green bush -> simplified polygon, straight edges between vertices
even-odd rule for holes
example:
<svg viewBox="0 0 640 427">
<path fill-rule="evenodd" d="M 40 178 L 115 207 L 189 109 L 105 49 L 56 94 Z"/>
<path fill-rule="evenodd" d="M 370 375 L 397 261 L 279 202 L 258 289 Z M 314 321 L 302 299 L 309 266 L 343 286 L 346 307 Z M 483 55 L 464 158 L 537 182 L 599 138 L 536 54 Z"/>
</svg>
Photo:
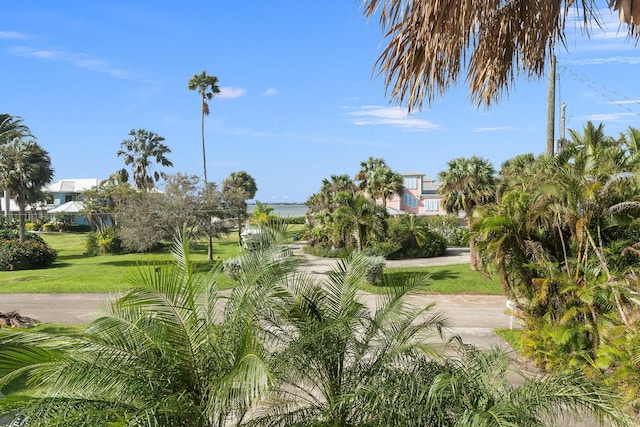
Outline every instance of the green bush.
<svg viewBox="0 0 640 427">
<path fill-rule="evenodd" d="M 54 262 L 57 256 L 57 252 L 49 247 L 44 242 L 31 238 L 21 242 L 17 239 L 11 240 L 0 240 L 0 271 L 4 271 L 23 270 L 48 267 Z"/>
<path fill-rule="evenodd" d="M 349 255 L 351 253 L 345 248 L 334 248 L 327 244 L 323 242 L 313 245 L 308 245 L 303 246 L 303 252 L 304 252 L 310 255 L 327 258 L 343 258 Z"/>
<path fill-rule="evenodd" d="M 101 254 L 120 254 L 124 252 L 120 238 L 115 235 L 114 231 L 111 227 L 107 227 L 101 232 L 92 232 L 87 234 L 87 238 L 85 242 L 85 255 L 93 256 Z"/>
<path fill-rule="evenodd" d="M 223 261 L 223 273 L 236 282 L 238 280 L 242 271 L 241 259 L 238 257 L 233 258 L 229 258 Z"/>
<path fill-rule="evenodd" d="M 386 263 L 385 257 L 379 256 L 363 256 L 362 259 L 364 270 L 364 276 L 366 281 L 371 285 L 375 286 L 380 285 L 383 281 L 384 274 L 384 270 Z"/>
<path fill-rule="evenodd" d="M 100 251 L 98 245 L 98 233 L 94 232 L 90 232 L 92 233 L 88 233 L 85 242 L 85 250 L 83 255 L 91 256 L 95 256 L 99 255 Z"/>
<path fill-rule="evenodd" d="M 7 240 L 19 240 L 19 232 L 17 229 L 9 228 L 0 229 L 0 241 Z M 45 243 L 45 241 L 38 235 L 34 233 L 29 232 L 24 236 L 28 240 L 32 240 L 41 243 Z"/>
<path fill-rule="evenodd" d="M 299 217 L 293 217 L 281 218 L 285 224 L 293 225 L 297 225 L 297 224 L 301 225 L 305 224 L 305 219 L 304 215 Z"/>
<path fill-rule="evenodd" d="M 452 246 L 468 246 L 468 230 L 461 225 L 461 221 L 457 216 L 449 215 L 437 215 L 424 218 L 430 230 L 437 232 L 446 239 L 447 245 Z"/>
<path fill-rule="evenodd" d="M 53 232 L 57 231 L 57 227 L 55 224 L 51 223 L 47 223 L 42 226 L 42 231 L 47 232 Z"/>
</svg>

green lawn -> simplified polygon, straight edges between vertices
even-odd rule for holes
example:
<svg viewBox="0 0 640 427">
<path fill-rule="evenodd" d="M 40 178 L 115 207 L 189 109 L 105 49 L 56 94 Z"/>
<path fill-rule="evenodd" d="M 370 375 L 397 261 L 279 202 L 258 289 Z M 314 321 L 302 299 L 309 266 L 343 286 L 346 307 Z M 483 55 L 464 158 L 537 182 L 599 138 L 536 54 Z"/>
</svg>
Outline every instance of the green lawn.
<svg viewBox="0 0 640 427">
<path fill-rule="evenodd" d="M 429 275 L 427 285 L 419 287 L 415 290 L 421 292 L 443 294 L 470 294 L 503 295 L 502 286 L 497 278 L 487 278 L 480 273 L 471 270 L 469 264 L 456 264 L 454 265 L 392 269 L 387 269 L 384 274 L 394 283 L 403 283 L 407 277 L 414 275 Z M 362 289 L 368 292 L 378 294 L 386 292 L 387 288 L 383 286 L 377 286 L 363 285 Z"/>
<path fill-rule="evenodd" d="M 83 255 L 86 235 L 82 233 L 47 233 L 41 235 L 51 247 L 58 251 L 58 259 L 51 268 L 35 270 L 4 272 L 0 272 L 0 293 L 71 293 L 90 292 L 113 293 L 122 291 L 127 289 L 125 278 L 129 268 L 141 263 L 152 263 L 160 265 L 170 260 L 168 250 L 152 254 L 138 254 L 87 256 Z M 489 279 L 476 272 L 471 271 L 468 264 L 446 266 L 394 269 L 388 269 L 384 274 L 393 277 L 397 284 L 408 276 L 418 274 L 430 274 L 429 285 L 416 290 L 422 292 L 448 294 L 481 294 L 498 295 L 502 294 L 502 289 L 497 279 Z M 206 261 L 206 242 L 197 242 L 192 252 L 196 270 L 203 274 L 214 266 L 219 266 L 222 260 L 238 255 L 237 233 L 233 233 L 214 241 L 214 261 L 213 265 Z M 386 291 L 384 287 L 362 286 L 363 290 L 373 293 L 382 293 Z M 233 287 L 233 281 L 222 275 L 221 288 Z M 294 233 L 303 226 L 290 226 L 288 240 L 292 240 Z"/>
<path fill-rule="evenodd" d="M 40 293 L 117 292 L 126 289 L 125 277 L 129 268 L 138 264 L 149 262 L 159 264 L 167 263 L 170 258 L 168 250 L 152 254 L 136 254 L 89 256 L 83 256 L 86 233 L 46 233 L 41 235 L 50 246 L 58 251 L 58 257 L 52 268 L 20 271 L 0 272 L 0 293 Z M 238 255 L 237 234 L 231 234 L 224 238 L 214 240 L 214 265 L 218 265 L 224 259 Z M 206 261 L 206 246 L 204 242 L 198 242 L 192 253 L 196 270 L 203 273 L 213 266 Z M 232 287 L 232 281 L 228 280 L 221 287 Z"/>
</svg>

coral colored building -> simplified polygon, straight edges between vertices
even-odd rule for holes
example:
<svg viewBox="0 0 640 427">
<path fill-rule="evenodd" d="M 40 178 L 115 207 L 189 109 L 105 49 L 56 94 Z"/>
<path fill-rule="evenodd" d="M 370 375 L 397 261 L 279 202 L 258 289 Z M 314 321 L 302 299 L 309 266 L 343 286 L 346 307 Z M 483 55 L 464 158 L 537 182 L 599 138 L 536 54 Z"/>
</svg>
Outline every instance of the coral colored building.
<svg viewBox="0 0 640 427">
<path fill-rule="evenodd" d="M 439 185 L 436 181 L 421 173 L 417 172 L 408 172 L 402 174 L 404 187 L 404 192 L 402 196 L 394 195 L 393 198 L 387 201 L 387 207 L 389 211 L 396 213 L 406 213 L 418 215 L 446 215 L 446 211 L 442 208 L 441 197 L 438 192 Z"/>
</svg>

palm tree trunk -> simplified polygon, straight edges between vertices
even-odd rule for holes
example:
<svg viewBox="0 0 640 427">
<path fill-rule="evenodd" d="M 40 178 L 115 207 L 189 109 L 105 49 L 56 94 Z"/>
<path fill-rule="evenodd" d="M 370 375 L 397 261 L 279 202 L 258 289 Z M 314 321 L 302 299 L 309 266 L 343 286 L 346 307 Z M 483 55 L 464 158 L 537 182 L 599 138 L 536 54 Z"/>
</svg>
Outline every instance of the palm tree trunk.
<svg viewBox="0 0 640 427">
<path fill-rule="evenodd" d="M 10 204 L 10 193 L 8 189 L 4 189 L 4 201 L 5 207 L 4 211 L 5 217 L 5 222 L 7 223 L 11 221 Z"/>
<path fill-rule="evenodd" d="M 472 236 L 469 239 L 470 261 L 470 267 L 472 271 L 479 271 L 475 240 Z M 470 232 L 471 228 L 471 217 L 472 213 L 470 209 L 468 212 L 465 212 L 467 224 L 467 227 Z"/>
<path fill-rule="evenodd" d="M 203 110 L 201 118 L 201 129 L 202 147 L 203 165 L 204 181 L 205 187 L 207 184 L 207 178 L 206 157 L 205 141 L 204 128 L 204 117 L 205 115 Z M 203 99 L 203 104 L 204 102 L 204 97 Z"/>
<path fill-rule="evenodd" d="M 19 209 L 19 241 L 23 243 L 26 239 L 26 234 L 25 219 L 26 211 L 25 207 L 26 205 L 25 201 L 21 200 L 21 198 L 18 199 Z"/>
</svg>

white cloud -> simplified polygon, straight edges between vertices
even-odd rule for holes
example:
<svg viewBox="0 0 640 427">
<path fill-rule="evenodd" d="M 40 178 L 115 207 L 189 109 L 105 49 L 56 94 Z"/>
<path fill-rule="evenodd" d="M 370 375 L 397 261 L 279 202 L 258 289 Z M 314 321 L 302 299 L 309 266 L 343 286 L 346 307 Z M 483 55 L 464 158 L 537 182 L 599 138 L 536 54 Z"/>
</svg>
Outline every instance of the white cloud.
<svg viewBox="0 0 640 427">
<path fill-rule="evenodd" d="M 619 113 L 599 114 L 584 115 L 581 119 L 589 121 L 598 122 L 628 122 L 627 118 L 630 116 L 638 116 L 634 113 L 628 112 L 623 112 Z"/>
<path fill-rule="evenodd" d="M 439 128 L 440 126 L 430 121 L 413 117 L 408 114 L 407 110 L 399 107 L 363 106 L 358 110 L 347 113 L 354 117 L 351 122 L 357 125 L 386 125 L 411 129 L 430 129 Z"/>
<path fill-rule="evenodd" d="M 10 50 L 15 56 L 28 57 L 45 60 L 53 60 L 67 63 L 75 67 L 86 69 L 124 79 L 130 79 L 129 72 L 125 70 L 116 68 L 104 61 L 90 58 L 87 54 L 68 52 L 61 50 L 38 50 L 23 46 L 15 46 Z"/>
<path fill-rule="evenodd" d="M 599 58 L 588 58 L 577 60 L 570 60 L 565 62 L 570 64 L 581 65 L 599 65 L 616 64 L 620 64 L 635 65 L 640 64 L 640 57 L 628 56 L 611 56 L 613 57 Z"/>
<path fill-rule="evenodd" d="M 262 95 L 265 96 L 272 96 L 277 94 L 279 92 L 274 88 L 269 88 L 263 92 Z"/>
<path fill-rule="evenodd" d="M 28 37 L 24 34 L 19 32 L 13 31 L 0 31 L 0 39 L 27 39 Z"/>
<path fill-rule="evenodd" d="M 218 96 L 221 98 L 237 98 L 242 96 L 246 94 L 246 90 L 241 88 L 229 87 L 220 87 L 220 92 Z"/>
<path fill-rule="evenodd" d="M 615 101 L 617 100 L 606 102 L 604 103 L 606 104 L 618 105 L 635 104 L 640 104 L 640 99 L 636 99 L 638 100 L 623 100 Z"/>
</svg>

